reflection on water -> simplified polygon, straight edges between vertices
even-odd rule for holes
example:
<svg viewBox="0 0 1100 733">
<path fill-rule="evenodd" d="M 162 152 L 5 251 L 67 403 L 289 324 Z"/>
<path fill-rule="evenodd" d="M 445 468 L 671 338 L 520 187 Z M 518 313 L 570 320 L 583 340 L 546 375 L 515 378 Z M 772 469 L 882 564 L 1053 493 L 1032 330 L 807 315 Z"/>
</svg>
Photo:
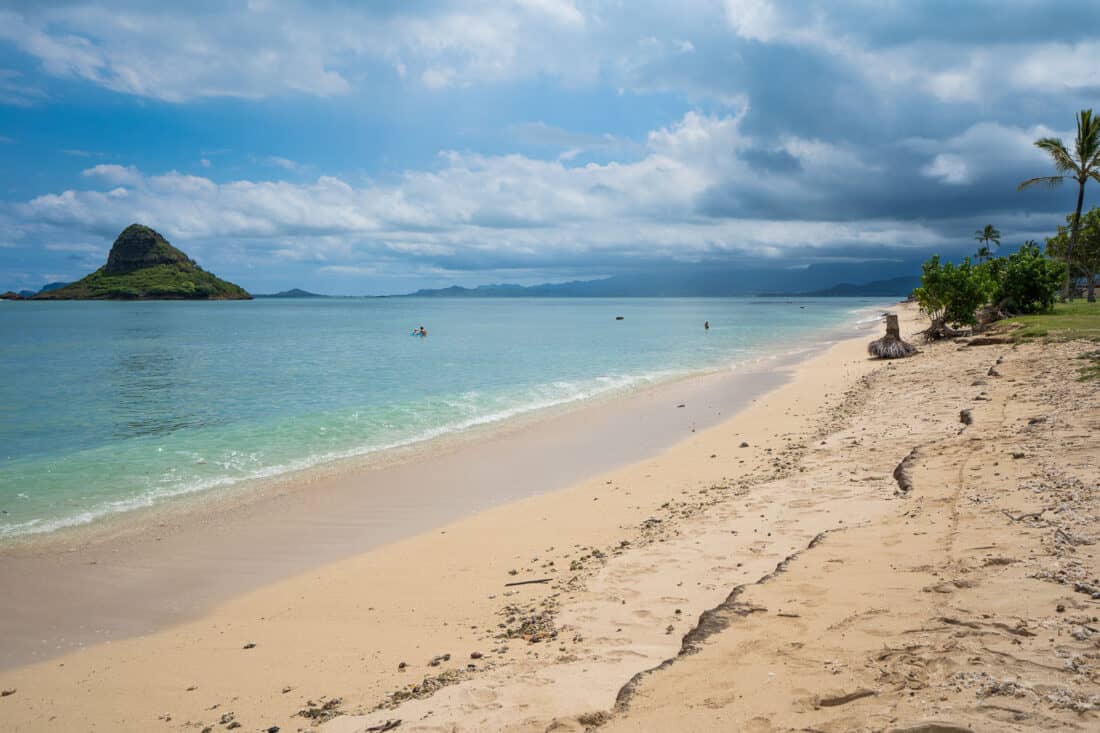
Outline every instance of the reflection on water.
<svg viewBox="0 0 1100 733">
<path fill-rule="evenodd" d="M 186 398 L 192 386 L 187 368 L 185 351 L 187 346 L 171 338 L 163 311 L 154 307 L 140 306 L 119 322 L 112 350 L 112 368 L 107 371 L 109 394 L 104 396 L 111 418 L 111 434 L 116 438 L 162 435 L 184 427 L 202 425 L 201 409 L 194 398 Z"/>
</svg>

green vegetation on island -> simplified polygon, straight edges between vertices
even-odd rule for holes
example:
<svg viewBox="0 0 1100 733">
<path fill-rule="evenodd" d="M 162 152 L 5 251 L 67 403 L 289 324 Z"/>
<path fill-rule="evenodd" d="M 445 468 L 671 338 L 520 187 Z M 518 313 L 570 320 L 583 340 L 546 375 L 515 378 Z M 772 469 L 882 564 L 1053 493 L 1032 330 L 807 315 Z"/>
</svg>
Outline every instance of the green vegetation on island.
<svg viewBox="0 0 1100 733">
<path fill-rule="evenodd" d="M 106 299 L 175 299 L 216 300 L 251 299 L 251 295 L 239 286 L 221 279 L 199 267 L 190 257 L 172 245 L 153 229 L 134 223 L 125 229 L 117 238 L 103 267 L 78 281 L 57 289 L 41 292 L 32 297 L 37 300 Z"/>
</svg>

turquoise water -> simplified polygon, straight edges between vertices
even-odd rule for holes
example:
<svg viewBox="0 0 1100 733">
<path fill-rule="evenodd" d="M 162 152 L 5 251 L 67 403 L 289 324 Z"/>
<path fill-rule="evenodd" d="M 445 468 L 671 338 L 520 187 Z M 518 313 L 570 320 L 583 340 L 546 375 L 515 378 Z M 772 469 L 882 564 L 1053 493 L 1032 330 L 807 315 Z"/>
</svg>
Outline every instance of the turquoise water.
<svg viewBox="0 0 1100 733">
<path fill-rule="evenodd" d="M 536 410 L 754 359 L 855 321 L 873 301 L 850 299 L 753 300 L 749 299 L 324 299 L 239 302 L 104 302 L 0 303 L 0 513 L 0 538 L 54 530 L 181 496 L 423 440 Z M 426 339 L 409 335 L 421 323 L 429 330 Z"/>
</svg>

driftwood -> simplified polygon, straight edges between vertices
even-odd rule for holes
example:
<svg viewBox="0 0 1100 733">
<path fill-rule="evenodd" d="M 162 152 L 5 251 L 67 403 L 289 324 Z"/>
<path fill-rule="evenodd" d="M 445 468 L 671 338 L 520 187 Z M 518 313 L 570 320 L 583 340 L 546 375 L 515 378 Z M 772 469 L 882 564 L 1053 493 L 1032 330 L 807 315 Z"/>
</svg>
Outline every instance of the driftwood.
<svg viewBox="0 0 1100 733">
<path fill-rule="evenodd" d="M 510 582 L 505 584 L 505 587 L 519 586 L 531 584 L 539 584 L 551 582 L 552 578 L 543 578 L 541 579 L 537 579 L 520 581 Z"/>
<path fill-rule="evenodd" d="M 932 341 L 949 338 L 956 338 L 965 334 L 967 332 L 954 329 L 947 325 L 944 319 L 941 317 L 932 320 L 931 325 L 919 334 L 923 336 L 927 341 Z"/>
<path fill-rule="evenodd" d="M 917 349 L 901 339 L 897 314 L 886 314 L 886 335 L 882 338 L 868 343 L 868 352 L 872 357 L 889 359 L 904 358 L 917 353 Z"/>
</svg>

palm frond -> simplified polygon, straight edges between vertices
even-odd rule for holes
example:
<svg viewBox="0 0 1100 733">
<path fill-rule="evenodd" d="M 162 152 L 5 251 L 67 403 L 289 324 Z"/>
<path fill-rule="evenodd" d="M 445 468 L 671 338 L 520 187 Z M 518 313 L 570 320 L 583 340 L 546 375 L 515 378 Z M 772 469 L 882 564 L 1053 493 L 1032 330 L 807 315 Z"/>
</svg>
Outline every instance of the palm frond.
<svg viewBox="0 0 1100 733">
<path fill-rule="evenodd" d="M 1044 177 L 1039 177 L 1026 180 L 1018 184 L 1018 190 L 1023 190 L 1034 185 L 1043 184 L 1052 187 L 1056 187 L 1060 185 L 1064 182 L 1064 176 L 1046 176 Z"/>
<path fill-rule="evenodd" d="M 1100 168 L 1100 146 L 1097 146 L 1096 150 L 1089 156 L 1082 159 L 1082 168 L 1089 170 L 1094 170 Z"/>
<path fill-rule="evenodd" d="M 1043 150 L 1049 154 L 1057 170 L 1064 172 L 1076 171 L 1079 167 L 1060 138 L 1042 138 L 1035 141 L 1034 145 Z"/>
<path fill-rule="evenodd" d="M 1094 116 L 1092 109 L 1085 109 L 1078 113 L 1077 120 L 1076 154 L 1083 167 L 1088 162 L 1094 160 L 1100 153 L 1100 116 Z"/>
</svg>

